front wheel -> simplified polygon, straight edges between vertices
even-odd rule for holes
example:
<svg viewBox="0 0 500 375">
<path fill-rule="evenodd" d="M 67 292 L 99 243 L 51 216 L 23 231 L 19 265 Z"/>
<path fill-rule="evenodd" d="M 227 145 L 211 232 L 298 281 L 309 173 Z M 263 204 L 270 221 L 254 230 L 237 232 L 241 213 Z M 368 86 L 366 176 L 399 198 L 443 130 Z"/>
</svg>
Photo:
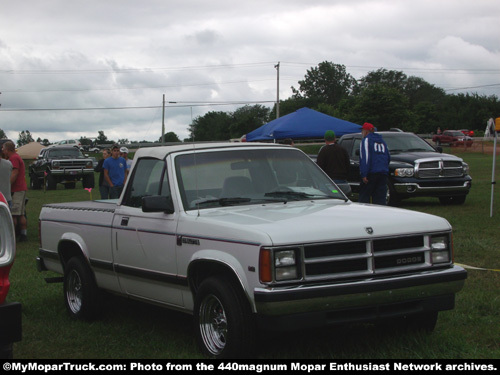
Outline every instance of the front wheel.
<svg viewBox="0 0 500 375">
<path fill-rule="evenodd" d="M 249 304 L 241 289 L 230 279 L 213 277 L 203 281 L 195 297 L 194 321 L 198 344 L 203 352 L 211 358 L 248 358 L 252 354 L 256 335 L 254 321 Z"/>
<path fill-rule="evenodd" d="M 71 317 L 82 320 L 91 320 L 97 317 L 100 311 L 101 304 L 100 297 L 100 292 L 98 288 L 93 275 L 89 267 L 83 259 L 79 257 L 74 257 L 70 259 L 65 268 L 64 279 L 64 294 L 66 307 Z"/>
</svg>

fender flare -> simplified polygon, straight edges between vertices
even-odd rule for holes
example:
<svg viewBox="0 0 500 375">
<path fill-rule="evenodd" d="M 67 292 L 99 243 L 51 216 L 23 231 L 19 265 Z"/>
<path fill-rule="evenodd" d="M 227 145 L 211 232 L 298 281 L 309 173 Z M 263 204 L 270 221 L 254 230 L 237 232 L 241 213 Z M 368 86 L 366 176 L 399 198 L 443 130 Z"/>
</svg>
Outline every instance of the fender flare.
<svg viewBox="0 0 500 375">
<path fill-rule="evenodd" d="M 256 312 L 252 289 L 251 288 L 245 271 L 238 259 L 232 255 L 219 250 L 214 250 L 204 249 L 193 254 L 189 262 L 187 273 L 188 283 L 193 295 L 196 294 L 196 287 L 193 274 L 196 264 L 203 262 L 213 263 L 215 265 L 224 267 L 234 276 L 239 283 L 251 307 L 252 312 Z"/>
</svg>

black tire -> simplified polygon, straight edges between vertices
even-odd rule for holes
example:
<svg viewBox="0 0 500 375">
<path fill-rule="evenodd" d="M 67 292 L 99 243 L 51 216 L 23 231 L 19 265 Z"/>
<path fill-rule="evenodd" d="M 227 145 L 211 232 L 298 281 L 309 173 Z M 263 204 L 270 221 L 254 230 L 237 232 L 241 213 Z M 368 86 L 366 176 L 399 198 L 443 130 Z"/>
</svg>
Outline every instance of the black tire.
<svg viewBox="0 0 500 375">
<path fill-rule="evenodd" d="M 81 257 L 74 257 L 70 259 L 65 268 L 64 279 L 64 295 L 66 308 L 72 318 L 82 320 L 93 320 L 98 316 L 101 310 L 101 294 L 98 288 L 94 277 L 87 263 Z"/>
<path fill-rule="evenodd" d="M 82 178 L 82 182 L 83 188 L 93 188 L 95 187 L 95 183 L 94 174 L 87 174 L 89 175 L 84 175 Z"/>
<path fill-rule="evenodd" d="M 49 172 L 48 172 L 45 179 L 45 184 L 46 190 L 56 190 L 57 188 L 57 179 Z"/>
<path fill-rule="evenodd" d="M 392 183 L 388 182 L 387 185 L 386 204 L 389 206 L 397 206 L 401 201 L 391 184 Z"/>
<path fill-rule="evenodd" d="M 7 343 L 9 344 L 0 344 L 0 359 L 13 359 L 13 344 L 11 343 Z"/>
<path fill-rule="evenodd" d="M 464 204 L 466 199 L 466 195 L 461 195 L 459 196 L 451 196 L 439 197 L 440 203 L 443 205 L 459 205 Z"/>
<path fill-rule="evenodd" d="M 219 277 L 211 277 L 202 282 L 195 298 L 194 320 L 197 339 L 199 345 L 204 354 L 212 358 L 222 359 L 227 358 L 250 358 L 255 347 L 256 329 L 250 306 L 240 287 L 232 279 Z"/>
<path fill-rule="evenodd" d="M 42 185 L 41 187 L 42 183 L 41 182 L 34 173 L 31 173 L 30 176 L 30 188 L 34 190 L 38 190 L 41 189 Z"/>
</svg>

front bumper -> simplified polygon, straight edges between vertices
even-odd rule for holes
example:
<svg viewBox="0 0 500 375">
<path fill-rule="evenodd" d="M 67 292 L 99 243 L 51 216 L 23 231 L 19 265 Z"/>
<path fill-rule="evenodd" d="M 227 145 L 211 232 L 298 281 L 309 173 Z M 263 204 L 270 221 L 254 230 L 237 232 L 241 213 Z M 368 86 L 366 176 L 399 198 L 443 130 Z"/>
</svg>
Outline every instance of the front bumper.
<svg viewBox="0 0 500 375">
<path fill-rule="evenodd" d="M 66 168 L 62 169 L 52 169 L 51 172 L 53 175 L 62 176 L 74 176 L 85 175 L 89 175 L 94 173 L 94 169 L 87 169 L 81 168 L 77 169 L 73 168 Z"/>
<path fill-rule="evenodd" d="M 396 193 L 402 195 L 419 195 L 423 196 L 436 195 L 457 195 L 468 194 L 471 187 L 471 183 L 470 179 L 465 181 L 455 181 L 443 183 L 443 181 L 439 181 L 439 184 L 431 181 L 402 182 L 394 182 L 393 185 Z"/>
<path fill-rule="evenodd" d="M 378 319 L 428 311 L 437 311 L 450 309 L 454 308 L 454 294 L 461 290 L 467 277 L 467 273 L 463 268 L 456 266 L 447 269 L 428 271 L 418 274 L 395 276 L 386 278 L 370 279 L 326 285 L 282 287 L 270 288 L 256 288 L 254 292 L 256 311 L 264 321 L 271 322 L 274 327 L 284 326 L 299 317 L 303 325 L 321 325 L 331 323 Z"/>
</svg>

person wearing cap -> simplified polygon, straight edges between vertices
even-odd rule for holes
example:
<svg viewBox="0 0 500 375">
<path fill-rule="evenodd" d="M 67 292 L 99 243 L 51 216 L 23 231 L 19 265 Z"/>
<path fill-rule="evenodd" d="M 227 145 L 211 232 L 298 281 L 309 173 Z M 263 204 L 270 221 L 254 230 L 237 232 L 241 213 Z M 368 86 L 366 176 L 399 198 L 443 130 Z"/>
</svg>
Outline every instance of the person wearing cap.
<svg viewBox="0 0 500 375">
<path fill-rule="evenodd" d="M 333 181 L 339 185 L 346 194 L 350 194 L 351 190 L 347 181 L 350 164 L 350 159 L 347 151 L 342 147 L 336 144 L 336 137 L 334 131 L 328 130 L 324 134 L 325 144 L 320 150 L 317 157 L 317 164 Z"/>
<path fill-rule="evenodd" d="M 389 173 L 390 154 L 387 145 L 380 134 L 375 133 L 375 127 L 369 123 L 365 123 L 362 127 L 362 134 L 363 138 L 360 147 L 360 172 L 361 182 L 358 202 L 363 203 L 370 203 L 382 205 L 386 205 L 387 185 L 387 177 Z"/>
<path fill-rule="evenodd" d="M 120 156 L 120 147 L 117 145 L 113 145 L 111 152 L 111 157 L 106 158 L 103 164 L 104 174 L 104 178 L 109 185 L 110 189 L 109 198 L 114 199 L 119 198 L 123 189 L 129 170 L 127 166 L 126 160 Z"/>
<path fill-rule="evenodd" d="M 129 151 L 127 147 L 121 147 L 120 150 L 120 156 L 126 160 L 127 165 L 128 169 L 130 169 L 132 164 L 132 160 L 128 158 L 128 155 Z"/>
</svg>

